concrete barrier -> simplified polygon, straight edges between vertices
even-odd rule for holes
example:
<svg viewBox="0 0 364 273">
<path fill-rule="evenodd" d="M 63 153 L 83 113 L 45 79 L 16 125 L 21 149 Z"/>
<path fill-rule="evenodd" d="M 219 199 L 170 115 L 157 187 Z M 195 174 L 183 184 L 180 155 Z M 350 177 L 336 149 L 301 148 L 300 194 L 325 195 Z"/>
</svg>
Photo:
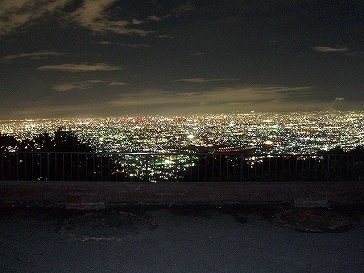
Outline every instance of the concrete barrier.
<svg viewBox="0 0 364 273">
<path fill-rule="evenodd" d="M 0 181 L 0 202 L 5 203 L 23 202 L 60 203 L 72 207 L 71 197 L 78 197 L 85 205 L 93 203 L 101 208 L 104 203 L 106 207 L 112 203 L 244 203 L 261 204 L 290 203 L 294 204 L 294 200 L 326 200 L 331 204 L 364 204 L 364 182 L 353 182 L 349 181 L 343 182 L 247 182 L 243 183 L 233 182 L 161 182 L 157 183 L 145 182 L 105 182 L 63 181 L 56 182 L 38 181 Z M 74 202 L 75 207 L 77 202 Z"/>
</svg>

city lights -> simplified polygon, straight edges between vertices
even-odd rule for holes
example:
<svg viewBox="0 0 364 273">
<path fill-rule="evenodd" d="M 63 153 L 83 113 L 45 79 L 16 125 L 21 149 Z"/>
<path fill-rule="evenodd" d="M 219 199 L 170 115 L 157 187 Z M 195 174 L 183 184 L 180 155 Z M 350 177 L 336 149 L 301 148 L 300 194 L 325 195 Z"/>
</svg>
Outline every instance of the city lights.
<svg viewBox="0 0 364 273">
<path fill-rule="evenodd" d="M 277 154 L 281 153 L 294 154 L 309 154 L 319 151 L 340 147 L 344 150 L 349 150 L 364 144 L 364 111 L 330 111 L 322 112 L 261 113 L 253 112 L 246 114 L 239 113 L 215 115 L 211 114 L 168 117 L 169 116 L 130 116 L 99 118 L 83 118 L 23 120 L 0 120 L 0 134 L 14 136 L 17 140 L 30 139 L 44 132 L 52 133 L 59 128 L 75 133 L 82 141 L 90 143 L 98 152 L 146 152 L 165 153 L 199 151 L 214 152 L 236 152 L 249 149 L 257 154 Z"/>
</svg>

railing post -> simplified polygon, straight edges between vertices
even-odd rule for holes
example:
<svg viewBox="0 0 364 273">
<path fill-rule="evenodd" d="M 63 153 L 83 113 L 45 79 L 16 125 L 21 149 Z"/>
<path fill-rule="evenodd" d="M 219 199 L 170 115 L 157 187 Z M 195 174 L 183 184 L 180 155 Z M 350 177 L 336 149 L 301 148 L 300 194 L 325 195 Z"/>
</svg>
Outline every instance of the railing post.
<svg viewBox="0 0 364 273">
<path fill-rule="evenodd" d="M 204 182 L 207 182 L 207 175 L 208 169 L 207 171 L 208 163 L 207 165 L 208 158 L 208 154 L 206 154 L 205 165 L 205 173 Z"/>
<path fill-rule="evenodd" d="M 8 152 L 8 163 L 9 161 L 8 166 L 8 179 L 12 178 L 11 175 L 11 154 L 12 153 Z"/>
<path fill-rule="evenodd" d="M 261 171 L 260 178 L 262 182 L 265 181 L 264 174 L 264 158 L 262 158 L 261 161 Z"/>
<path fill-rule="evenodd" d="M 87 182 L 88 174 L 88 154 L 85 154 L 85 179 Z"/>
<path fill-rule="evenodd" d="M 27 178 L 27 155 L 28 154 L 24 153 L 24 180 L 28 179 Z"/>
<path fill-rule="evenodd" d="M 77 153 L 77 166 L 76 164 L 77 172 L 77 180 L 80 181 L 80 153 Z"/>
<path fill-rule="evenodd" d="M 308 165 L 308 169 L 307 176 L 308 174 L 308 179 L 306 179 L 306 181 L 309 180 L 311 180 L 311 157 L 306 158 L 308 157 L 305 158 L 308 159 L 309 163 Z"/>
<path fill-rule="evenodd" d="M 299 170 L 297 169 L 299 168 L 298 163 L 297 156 L 295 159 L 295 174 L 294 178 L 296 182 L 298 179 Z"/>
<path fill-rule="evenodd" d="M 342 165 L 343 161 L 343 155 L 341 155 L 340 158 L 340 175 L 341 173 L 340 177 L 340 181 L 344 180 L 343 179 L 343 163 Z"/>
<path fill-rule="evenodd" d="M 150 155 L 146 154 L 145 161 L 145 182 L 149 182 L 149 175 L 148 170 L 149 160 L 149 156 Z"/>
<path fill-rule="evenodd" d="M 282 173 L 281 179 L 282 177 L 281 181 L 288 181 L 283 179 L 285 179 L 284 170 L 285 160 L 287 157 L 287 155 L 285 155 L 284 157 L 283 155 L 282 162 L 281 174 Z"/>
<path fill-rule="evenodd" d="M 69 153 L 70 157 L 70 181 L 73 181 L 73 153 Z"/>
<path fill-rule="evenodd" d="M 103 181 L 103 156 L 101 156 L 100 161 L 100 180 Z"/>
<path fill-rule="evenodd" d="M 19 159 L 19 153 L 16 153 L 16 181 L 19 181 L 19 162 L 20 164 Z"/>
<path fill-rule="evenodd" d="M 64 182 L 65 178 L 65 155 L 66 154 L 62 153 L 62 175 L 63 179 L 62 179 Z"/>
<path fill-rule="evenodd" d="M 278 156 L 275 156 L 275 181 L 279 180 L 278 179 Z"/>
<path fill-rule="evenodd" d="M 54 166 L 54 170 L 55 174 L 54 175 L 54 179 L 57 180 L 58 178 L 58 169 L 57 167 L 58 163 L 57 165 L 58 154 L 54 153 L 54 163 L 55 161 Z"/>
<path fill-rule="evenodd" d="M 39 168 L 39 175 L 38 179 L 39 181 L 41 177 L 42 179 L 42 153 L 39 153 L 39 163 L 40 161 Z"/>
<path fill-rule="evenodd" d="M 95 181 L 95 154 L 93 154 L 93 160 L 92 165 L 93 163 L 92 168 L 93 180 L 91 181 Z"/>
<path fill-rule="evenodd" d="M 31 153 L 31 180 L 34 180 L 34 153 Z"/>
<path fill-rule="evenodd" d="M 49 182 L 50 178 L 50 156 L 48 152 L 47 154 L 47 176 L 46 180 L 48 180 Z"/>
<path fill-rule="evenodd" d="M 108 166 L 107 164 L 108 177 L 108 181 L 112 180 L 111 179 L 111 173 L 110 166 L 111 168 L 110 163 L 110 154 L 108 157 L 108 164 L 107 162 Z"/>
<path fill-rule="evenodd" d="M 241 153 L 240 158 L 240 182 L 243 182 L 243 156 Z"/>
<path fill-rule="evenodd" d="M 326 177 L 326 181 L 329 181 L 330 167 L 330 155 L 328 155 L 328 160 L 327 169 L 326 173 L 327 173 Z"/>
<path fill-rule="evenodd" d="M 197 168 L 197 182 L 201 181 L 200 180 L 200 169 L 201 155 L 198 155 L 198 158 L 197 165 L 198 163 Z M 191 179 L 192 177 L 192 170 L 191 172 Z"/>
<path fill-rule="evenodd" d="M 271 181 L 271 157 L 270 156 L 266 158 L 268 158 L 268 171 L 269 177 L 268 175 L 268 180 Z"/>
<path fill-rule="evenodd" d="M 4 163 L 3 165 L 4 157 L 4 152 L 2 152 L 1 155 L 1 180 L 4 180 Z"/>
<path fill-rule="evenodd" d="M 257 157 L 255 157 L 254 160 L 254 181 L 257 182 Z"/>
</svg>

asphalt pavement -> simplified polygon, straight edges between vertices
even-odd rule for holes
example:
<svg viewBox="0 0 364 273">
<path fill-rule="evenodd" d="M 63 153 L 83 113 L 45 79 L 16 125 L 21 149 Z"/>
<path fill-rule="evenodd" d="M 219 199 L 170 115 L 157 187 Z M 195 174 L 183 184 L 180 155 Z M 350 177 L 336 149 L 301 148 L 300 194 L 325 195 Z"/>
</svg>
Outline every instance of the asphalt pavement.
<svg viewBox="0 0 364 273">
<path fill-rule="evenodd" d="M 127 206 L 98 211 L 80 211 L 66 210 L 61 207 L 37 207 L 24 205 L 20 207 L 2 207 L 0 211 L 0 272 L 34 272 L 38 273 L 47 272 L 87 273 L 98 272 L 254 272 L 364 272 L 364 229 L 363 225 L 364 215 L 362 208 L 300 209 L 281 206 L 272 207 L 235 205 L 223 206 L 211 205 Z"/>
</svg>

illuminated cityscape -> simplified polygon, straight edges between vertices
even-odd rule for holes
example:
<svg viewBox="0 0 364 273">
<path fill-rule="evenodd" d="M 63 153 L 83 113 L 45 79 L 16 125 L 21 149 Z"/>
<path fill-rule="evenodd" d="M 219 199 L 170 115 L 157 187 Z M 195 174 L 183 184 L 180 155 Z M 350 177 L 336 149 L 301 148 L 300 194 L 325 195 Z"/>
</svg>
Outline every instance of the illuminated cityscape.
<svg viewBox="0 0 364 273">
<path fill-rule="evenodd" d="M 364 0 L 208 0 L 0 0 L 0 273 L 53 272 L 152 272 L 364 272 Z"/>
<path fill-rule="evenodd" d="M 89 142 L 97 152 L 145 152 L 166 153 L 196 150 L 201 152 L 230 152 L 248 150 L 258 154 L 270 153 L 275 154 L 283 153 L 292 154 L 308 154 L 320 151 L 326 151 L 338 147 L 348 150 L 364 144 L 364 111 L 329 111 L 325 112 L 258 113 L 253 112 L 246 114 L 215 114 L 176 116 L 171 117 L 163 116 L 130 116 L 99 118 L 40 119 L 30 120 L 0 120 L 0 134 L 15 136 L 18 140 L 29 139 L 45 132 L 51 133 L 60 128 L 74 133 L 83 141 Z"/>
</svg>

